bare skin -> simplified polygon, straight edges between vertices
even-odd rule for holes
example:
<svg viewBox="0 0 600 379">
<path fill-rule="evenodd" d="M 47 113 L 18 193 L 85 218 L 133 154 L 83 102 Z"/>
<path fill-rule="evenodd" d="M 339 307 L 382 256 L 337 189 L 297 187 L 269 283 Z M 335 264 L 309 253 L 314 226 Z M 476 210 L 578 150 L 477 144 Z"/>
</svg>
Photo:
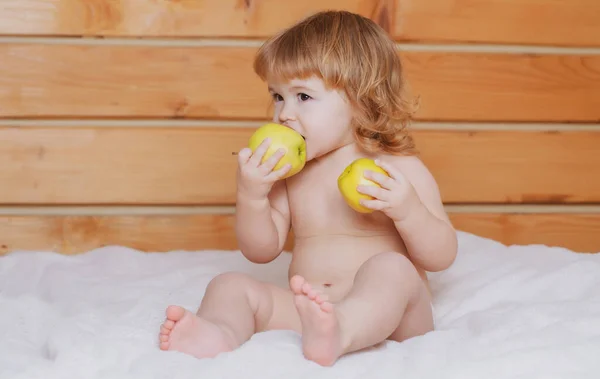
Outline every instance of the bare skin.
<svg viewBox="0 0 600 379">
<path fill-rule="evenodd" d="M 238 234 L 242 252 L 249 260 L 259 263 L 269 262 L 279 255 L 291 224 L 296 238 L 289 273 L 289 288 L 281 288 L 238 273 L 229 273 L 218 276 L 211 281 L 196 315 L 178 306 L 169 306 L 159 335 L 160 349 L 181 351 L 199 358 L 213 357 L 220 353 L 230 351 L 244 343 L 255 333 L 279 329 L 294 330 L 302 335 L 303 354 L 306 358 L 324 366 L 330 366 L 345 354 L 373 346 L 385 340 L 401 341 L 433 331 L 431 300 L 425 272 L 443 270 L 451 264 L 455 253 L 455 235 L 445 213 L 436 186 L 432 188 L 430 174 L 416 157 L 382 157 L 402 171 L 412 184 L 420 200 L 403 204 L 407 214 L 400 220 L 394 220 L 382 211 L 365 214 L 355 212 L 344 202 L 337 187 L 337 178 L 346 166 L 356 158 L 365 156 L 350 139 L 323 153 L 313 151 L 310 160 L 300 173 L 286 180 L 277 180 L 268 193 L 268 200 L 264 201 L 245 189 L 238 189 Z M 300 111 L 287 111 L 294 116 L 284 116 L 280 109 L 279 122 L 298 121 Z M 305 136 L 309 147 L 311 129 L 298 130 Z M 335 113 L 335 103 L 326 105 L 329 113 Z M 241 159 L 251 163 L 253 158 L 240 153 Z M 291 127 L 302 129 L 291 122 Z"/>
</svg>

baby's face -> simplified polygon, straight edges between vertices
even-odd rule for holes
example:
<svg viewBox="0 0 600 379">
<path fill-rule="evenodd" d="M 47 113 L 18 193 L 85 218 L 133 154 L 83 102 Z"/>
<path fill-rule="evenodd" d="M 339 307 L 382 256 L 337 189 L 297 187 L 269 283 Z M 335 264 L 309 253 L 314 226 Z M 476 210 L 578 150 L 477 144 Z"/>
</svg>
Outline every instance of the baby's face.
<svg viewBox="0 0 600 379">
<path fill-rule="evenodd" d="M 346 101 L 342 92 L 335 90 L 328 90 L 321 79 L 316 78 L 296 79 L 285 83 L 277 82 L 269 82 L 269 90 L 273 98 L 275 107 L 273 121 L 287 126 L 297 131 L 305 137 L 307 146 L 307 161 L 327 153 L 352 141 L 352 136 L 350 127 L 352 116 L 350 104 Z"/>
</svg>

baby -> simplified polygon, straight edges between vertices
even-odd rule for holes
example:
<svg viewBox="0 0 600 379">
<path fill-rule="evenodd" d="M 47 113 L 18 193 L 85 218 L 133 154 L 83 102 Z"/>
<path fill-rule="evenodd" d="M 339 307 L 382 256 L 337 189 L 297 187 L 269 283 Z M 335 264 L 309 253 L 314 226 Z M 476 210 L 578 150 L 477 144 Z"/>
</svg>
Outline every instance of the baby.
<svg viewBox="0 0 600 379">
<path fill-rule="evenodd" d="M 327 11 L 316 14 L 275 36 L 261 47 L 254 61 L 255 72 L 267 83 L 274 102 L 274 121 L 293 129 L 306 138 L 306 167 L 296 175 L 282 180 L 290 166 L 272 170 L 283 155 L 280 151 L 261 164 L 269 142 L 268 138 L 253 152 L 246 147 L 237 154 L 239 160 L 236 214 L 236 232 L 241 252 L 252 263 L 268 263 L 280 255 L 289 232 L 293 228 L 295 240 L 289 272 L 289 290 L 234 272 L 219 275 L 210 282 L 196 314 L 178 306 L 169 306 L 159 334 L 160 349 L 181 351 L 200 358 L 234 350 L 258 332 L 280 329 L 294 330 L 302 335 L 302 352 L 306 358 L 324 366 L 332 365 L 342 355 L 376 345 L 385 340 L 401 341 L 433 331 L 433 317 L 426 271 L 440 271 L 450 267 L 457 253 L 456 234 L 444 210 L 436 181 L 417 156 L 412 138 L 406 129 L 412 112 L 411 105 L 405 98 L 401 64 L 393 42 L 384 31 L 369 19 L 344 11 Z M 382 187 L 358 186 L 357 191 L 374 197 L 360 203 L 374 212 L 360 214 L 346 204 L 337 187 L 337 178 L 347 165 L 359 157 L 372 157 L 390 176 L 369 171 L 364 175 Z"/>
</svg>

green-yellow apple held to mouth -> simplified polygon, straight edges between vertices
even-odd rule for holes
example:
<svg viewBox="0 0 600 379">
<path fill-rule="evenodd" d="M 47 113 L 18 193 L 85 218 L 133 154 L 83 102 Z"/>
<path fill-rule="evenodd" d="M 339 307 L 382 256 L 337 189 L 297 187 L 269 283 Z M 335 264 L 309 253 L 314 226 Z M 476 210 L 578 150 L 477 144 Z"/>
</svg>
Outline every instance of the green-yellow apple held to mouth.
<svg viewBox="0 0 600 379">
<path fill-rule="evenodd" d="M 358 192 L 357 187 L 360 185 L 367 185 L 380 187 L 381 186 L 377 183 L 364 177 L 365 170 L 369 170 L 387 175 L 389 174 L 382 168 L 375 164 L 374 160 L 367 158 L 360 158 L 355 160 L 345 168 L 345 169 L 340 175 L 337 180 L 338 188 L 344 199 L 351 208 L 360 213 L 370 213 L 374 211 L 360 204 L 360 199 L 370 200 L 374 199 L 371 196 Z"/>
<path fill-rule="evenodd" d="M 285 154 L 274 167 L 273 171 L 277 170 L 289 163 L 292 167 L 283 178 L 288 178 L 298 173 L 304 168 L 306 161 L 306 142 L 303 136 L 294 130 L 281 124 L 273 123 L 267 123 L 258 128 L 249 139 L 249 148 L 254 152 L 261 143 L 269 136 L 271 142 L 261 162 L 263 162 L 273 155 L 277 150 L 281 148 L 285 150 Z"/>
</svg>

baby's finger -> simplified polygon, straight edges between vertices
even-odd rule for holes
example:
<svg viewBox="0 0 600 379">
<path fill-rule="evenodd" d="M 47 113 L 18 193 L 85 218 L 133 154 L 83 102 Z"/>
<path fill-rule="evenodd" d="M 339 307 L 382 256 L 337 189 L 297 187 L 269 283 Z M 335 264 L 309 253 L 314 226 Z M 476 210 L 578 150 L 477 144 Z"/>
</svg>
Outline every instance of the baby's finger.
<svg viewBox="0 0 600 379">
<path fill-rule="evenodd" d="M 280 148 L 268 159 L 261 165 L 261 169 L 267 174 L 271 172 L 280 160 L 285 154 L 285 150 L 281 148 Z"/>
<path fill-rule="evenodd" d="M 241 150 L 240 150 L 238 154 L 238 160 L 239 164 L 243 164 L 247 163 L 252 154 L 252 150 L 249 148 L 245 148 Z"/>
<path fill-rule="evenodd" d="M 260 164 L 264 155 L 268 149 L 269 145 L 270 145 L 271 141 L 269 137 L 266 137 L 256 149 L 252 155 L 248 163 L 256 167 L 258 167 Z"/>
<path fill-rule="evenodd" d="M 361 199 L 360 202 L 361 205 L 372 210 L 382 210 L 388 207 L 389 206 L 387 202 L 379 200 L 369 200 Z"/>
<path fill-rule="evenodd" d="M 286 164 L 278 170 L 272 171 L 265 178 L 269 181 L 275 181 L 279 180 L 284 176 L 290 171 L 292 167 L 290 163 Z"/>
<path fill-rule="evenodd" d="M 366 170 L 364 174 L 365 178 L 377 183 L 382 187 L 386 189 L 392 189 L 395 184 L 395 180 L 389 176 L 385 175 L 381 173 L 372 171 L 370 170 Z"/>
<path fill-rule="evenodd" d="M 399 182 L 403 182 L 404 176 L 401 171 L 394 166 L 380 159 L 376 159 L 374 163 L 383 169 L 388 173 L 390 177 Z"/>
<path fill-rule="evenodd" d="M 374 185 L 360 185 L 356 187 L 358 192 L 363 194 L 368 195 L 376 199 L 382 200 L 386 201 L 389 200 L 389 196 L 388 196 L 390 191 Z"/>
</svg>

